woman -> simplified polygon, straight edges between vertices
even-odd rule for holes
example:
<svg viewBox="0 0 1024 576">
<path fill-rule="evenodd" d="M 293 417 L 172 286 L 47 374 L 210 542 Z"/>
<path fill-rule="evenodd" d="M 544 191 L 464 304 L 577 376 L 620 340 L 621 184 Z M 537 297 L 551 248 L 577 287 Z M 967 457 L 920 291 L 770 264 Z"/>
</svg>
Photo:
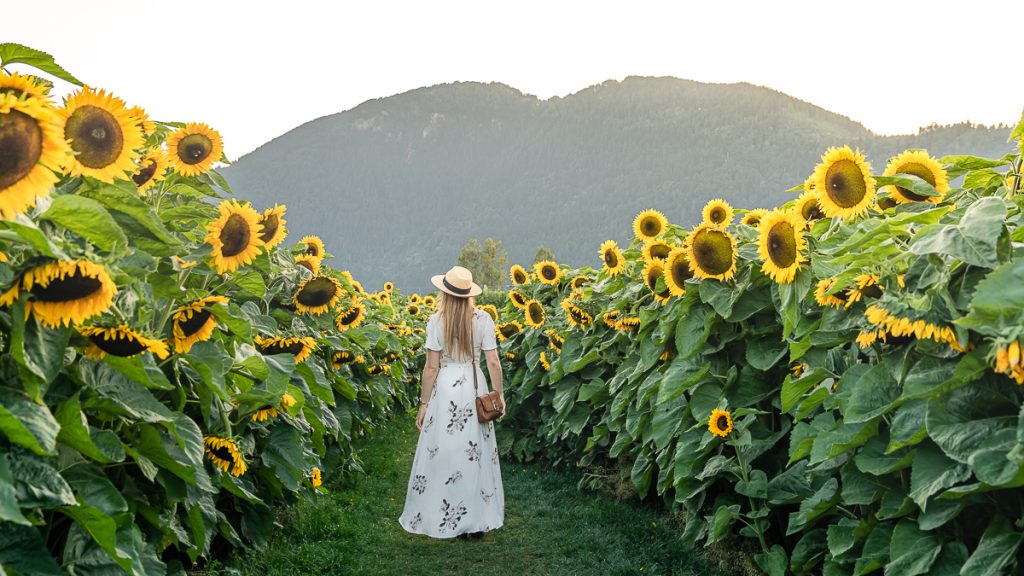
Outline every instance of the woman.
<svg viewBox="0 0 1024 576">
<path fill-rule="evenodd" d="M 485 355 L 491 383 L 500 396 L 499 411 L 504 416 L 505 406 L 502 385 L 502 371 L 498 355 L 494 320 L 485 312 L 476 308 L 474 299 L 481 291 L 466 268 L 455 266 L 444 275 L 433 276 L 432 283 L 441 291 L 438 309 L 427 321 L 425 346 L 428 351 L 422 378 L 421 400 L 416 421 L 420 433 L 410 475 L 404 509 L 399 521 L 406 531 L 438 538 L 465 537 L 482 537 L 483 533 L 502 526 L 504 522 L 504 495 L 493 422 L 479 423 L 476 413 L 476 397 L 488 392 L 487 383 L 478 365 L 481 349 Z M 474 371 L 478 385 L 474 389 Z"/>
</svg>

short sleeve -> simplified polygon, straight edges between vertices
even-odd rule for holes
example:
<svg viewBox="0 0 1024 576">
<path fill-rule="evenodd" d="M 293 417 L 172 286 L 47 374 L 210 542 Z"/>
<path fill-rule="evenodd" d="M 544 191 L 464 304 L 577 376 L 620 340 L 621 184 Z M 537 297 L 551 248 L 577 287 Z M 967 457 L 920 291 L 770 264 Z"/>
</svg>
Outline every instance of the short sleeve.
<svg viewBox="0 0 1024 576">
<path fill-rule="evenodd" d="M 496 331 L 494 320 L 488 313 L 484 312 L 482 315 L 481 325 L 482 333 L 481 350 L 492 350 L 497 348 Z"/>
<path fill-rule="evenodd" d="M 430 350 L 438 351 L 442 350 L 441 336 L 440 331 L 437 325 L 437 318 L 436 314 L 430 316 L 426 324 L 425 332 L 425 347 Z"/>
</svg>

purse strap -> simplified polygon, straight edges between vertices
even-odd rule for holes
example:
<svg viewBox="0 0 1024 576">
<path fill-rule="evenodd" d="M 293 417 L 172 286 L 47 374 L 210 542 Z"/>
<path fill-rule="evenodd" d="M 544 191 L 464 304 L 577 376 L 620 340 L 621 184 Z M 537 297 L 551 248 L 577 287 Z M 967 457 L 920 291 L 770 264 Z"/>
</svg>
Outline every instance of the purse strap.
<svg viewBox="0 0 1024 576">
<path fill-rule="evenodd" d="M 475 318 L 471 325 L 471 349 L 473 358 L 472 359 L 472 369 L 474 384 L 474 393 L 478 395 L 478 387 L 477 370 L 478 354 L 475 347 L 475 336 L 474 332 L 475 326 Z"/>
</svg>

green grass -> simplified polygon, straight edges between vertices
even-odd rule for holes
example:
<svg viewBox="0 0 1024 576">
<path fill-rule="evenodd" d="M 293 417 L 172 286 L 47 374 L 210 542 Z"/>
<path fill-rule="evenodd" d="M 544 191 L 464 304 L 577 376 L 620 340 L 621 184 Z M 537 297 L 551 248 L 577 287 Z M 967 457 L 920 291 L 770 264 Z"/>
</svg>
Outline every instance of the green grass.
<svg viewBox="0 0 1024 576">
<path fill-rule="evenodd" d="M 400 417 L 381 430 L 363 446 L 362 456 L 367 474 L 341 485 L 325 478 L 332 494 L 283 510 L 277 521 L 283 525 L 265 550 L 237 556 L 213 573 L 265 576 L 300 574 L 388 575 L 424 574 L 437 575 L 487 574 L 492 575 L 706 575 L 720 572 L 684 549 L 666 514 L 653 507 L 618 501 L 610 495 L 595 491 L 577 492 L 578 475 L 554 471 L 541 462 L 519 464 L 502 459 L 501 468 L 506 498 L 505 525 L 478 540 L 438 539 L 406 533 L 397 521 L 402 510 L 418 432 L 411 418 Z"/>
</svg>

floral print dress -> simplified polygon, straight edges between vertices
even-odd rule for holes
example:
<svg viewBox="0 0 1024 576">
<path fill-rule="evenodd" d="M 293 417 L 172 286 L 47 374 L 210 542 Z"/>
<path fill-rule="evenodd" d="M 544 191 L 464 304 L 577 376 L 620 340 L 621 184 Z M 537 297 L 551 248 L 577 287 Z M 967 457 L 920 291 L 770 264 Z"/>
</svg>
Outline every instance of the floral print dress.
<svg viewBox="0 0 1024 576">
<path fill-rule="evenodd" d="M 475 397 L 490 391 L 482 369 L 477 365 L 478 392 L 474 390 L 472 361 L 455 362 L 443 348 L 442 328 L 436 313 L 427 320 L 425 347 L 442 352 L 439 371 L 430 398 L 411 469 L 404 508 L 398 521 L 406 531 L 438 538 L 450 538 L 463 533 L 494 530 L 504 524 L 504 494 L 493 422 L 481 423 L 477 420 Z M 474 351 L 477 359 L 482 351 L 497 348 L 494 320 L 486 312 L 475 308 L 473 316 Z"/>
</svg>

